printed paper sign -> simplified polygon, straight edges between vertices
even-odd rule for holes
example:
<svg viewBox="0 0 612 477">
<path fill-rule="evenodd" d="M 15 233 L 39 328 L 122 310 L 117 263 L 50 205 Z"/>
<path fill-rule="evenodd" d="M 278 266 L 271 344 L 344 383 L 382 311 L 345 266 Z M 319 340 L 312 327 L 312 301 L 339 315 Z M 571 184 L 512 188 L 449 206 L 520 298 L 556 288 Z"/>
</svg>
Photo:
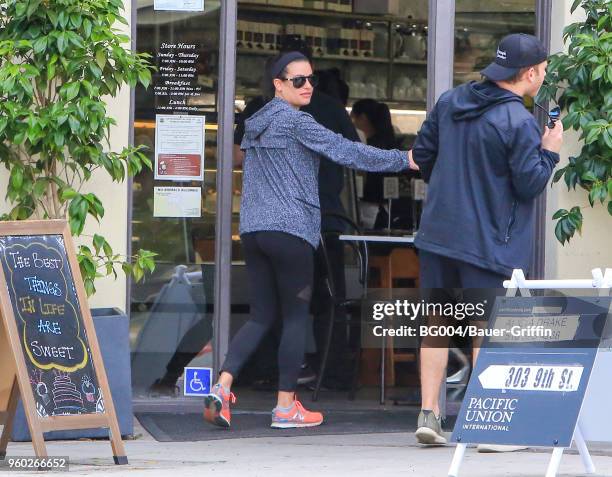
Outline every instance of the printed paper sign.
<svg viewBox="0 0 612 477">
<path fill-rule="evenodd" d="M 491 342 L 511 342 L 546 341 L 556 342 L 573 340 L 578 330 L 580 323 L 580 315 L 572 315 L 548 314 L 535 317 L 530 320 L 523 317 L 507 316 L 501 316 L 496 319 L 496 329 L 505 330 L 510 331 L 514 327 L 520 324 L 521 327 L 531 326 L 536 327 L 543 327 L 547 330 L 550 330 L 550 336 L 515 336 L 511 333 L 504 333 L 503 335 L 491 337 Z"/>
<path fill-rule="evenodd" d="M 383 188 L 383 193 L 384 199 L 399 199 L 399 177 L 384 177 Z"/>
<path fill-rule="evenodd" d="M 154 217 L 172 217 L 195 218 L 201 217 L 201 187 L 154 187 Z"/>
<path fill-rule="evenodd" d="M 155 180 L 187 181 L 203 181 L 204 171 L 204 147 L 205 117 L 192 115 L 156 115 L 155 156 Z"/>
<path fill-rule="evenodd" d="M 189 12 L 193 12 L 204 11 L 204 0 L 154 0 L 154 10 L 176 11 Z"/>
</svg>

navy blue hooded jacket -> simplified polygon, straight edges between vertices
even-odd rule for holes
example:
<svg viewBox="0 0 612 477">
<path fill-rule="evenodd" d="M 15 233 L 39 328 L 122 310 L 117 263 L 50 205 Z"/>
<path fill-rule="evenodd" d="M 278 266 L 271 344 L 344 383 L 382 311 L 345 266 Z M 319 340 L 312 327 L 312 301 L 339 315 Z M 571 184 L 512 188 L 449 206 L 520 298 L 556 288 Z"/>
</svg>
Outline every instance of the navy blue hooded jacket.
<svg viewBox="0 0 612 477">
<path fill-rule="evenodd" d="M 515 267 L 528 271 L 531 260 L 534 231 L 535 198 L 544 190 L 559 159 L 559 154 L 541 148 L 541 131 L 533 115 L 525 108 L 521 97 L 488 81 L 464 84 L 442 95 L 422 126 L 413 149 L 413 157 L 428 185 L 428 191 L 415 244 L 419 249 L 456 259 L 508 276 Z"/>
</svg>

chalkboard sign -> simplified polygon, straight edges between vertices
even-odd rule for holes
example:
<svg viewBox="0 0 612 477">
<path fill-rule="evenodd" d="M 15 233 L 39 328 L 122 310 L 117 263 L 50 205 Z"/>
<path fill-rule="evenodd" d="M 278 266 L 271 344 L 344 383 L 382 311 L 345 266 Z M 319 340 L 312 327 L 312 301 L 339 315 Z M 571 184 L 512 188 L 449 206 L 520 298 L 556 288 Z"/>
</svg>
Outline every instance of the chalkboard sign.
<svg viewBox="0 0 612 477">
<path fill-rule="evenodd" d="M 9 294 L 20 335 L 20 341 L 28 367 L 30 381 L 36 404 L 36 410 L 40 416 L 64 415 L 103 412 L 104 402 L 98 384 L 72 274 L 68 260 L 62 235 L 43 236 L 10 236 L 0 237 L 0 256 Z"/>
<path fill-rule="evenodd" d="M 22 399 L 35 453 L 39 457 L 47 457 L 43 433 L 56 430 L 108 428 L 115 464 L 126 464 L 127 460 L 106 375 L 97 340 L 68 224 L 64 220 L 0 222 L 0 355 L 4 363 L 0 370 L 0 424 L 4 425 L 0 439 L 0 460 L 5 456 L 18 399 Z"/>
</svg>

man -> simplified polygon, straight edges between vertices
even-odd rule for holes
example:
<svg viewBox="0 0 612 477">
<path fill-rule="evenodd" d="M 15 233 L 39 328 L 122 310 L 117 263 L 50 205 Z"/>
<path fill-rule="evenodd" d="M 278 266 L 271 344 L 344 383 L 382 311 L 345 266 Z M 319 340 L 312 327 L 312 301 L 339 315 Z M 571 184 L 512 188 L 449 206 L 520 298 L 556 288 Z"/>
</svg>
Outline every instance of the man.
<svg viewBox="0 0 612 477">
<path fill-rule="evenodd" d="M 559 159 L 563 129 L 560 121 L 551 129 L 546 128 L 543 136 L 533 115 L 524 107 L 523 96 L 535 97 L 545 79 L 547 51 L 536 37 L 525 34 L 511 34 L 502 39 L 497 50 L 495 61 L 482 71 L 484 81 L 465 84 L 443 94 L 422 126 L 413 149 L 413 157 L 429 187 L 415 246 L 419 249 L 421 288 L 427 289 L 470 288 L 500 289 L 515 267 L 528 270 L 532 253 L 534 226 L 535 199 L 544 190 Z M 441 429 L 438 399 L 448 360 L 448 339 L 443 343 L 428 337 L 423 340 L 421 348 L 421 371 L 422 409 L 418 419 L 417 440 L 423 444 L 445 444 L 446 440 Z M 480 344 L 474 341 L 474 361 Z M 429 323 L 440 323 L 434 316 Z"/>
</svg>

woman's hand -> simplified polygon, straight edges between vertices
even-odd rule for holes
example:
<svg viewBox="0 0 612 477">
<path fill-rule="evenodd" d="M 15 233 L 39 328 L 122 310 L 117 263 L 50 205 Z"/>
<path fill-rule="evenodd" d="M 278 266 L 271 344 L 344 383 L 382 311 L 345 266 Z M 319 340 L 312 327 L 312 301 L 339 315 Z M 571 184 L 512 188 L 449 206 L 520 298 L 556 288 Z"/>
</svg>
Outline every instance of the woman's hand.
<svg viewBox="0 0 612 477">
<path fill-rule="evenodd" d="M 409 150 L 407 153 L 408 155 L 409 169 L 412 170 L 418 171 L 419 170 L 419 166 L 415 163 L 413 159 L 412 150 Z"/>
</svg>

